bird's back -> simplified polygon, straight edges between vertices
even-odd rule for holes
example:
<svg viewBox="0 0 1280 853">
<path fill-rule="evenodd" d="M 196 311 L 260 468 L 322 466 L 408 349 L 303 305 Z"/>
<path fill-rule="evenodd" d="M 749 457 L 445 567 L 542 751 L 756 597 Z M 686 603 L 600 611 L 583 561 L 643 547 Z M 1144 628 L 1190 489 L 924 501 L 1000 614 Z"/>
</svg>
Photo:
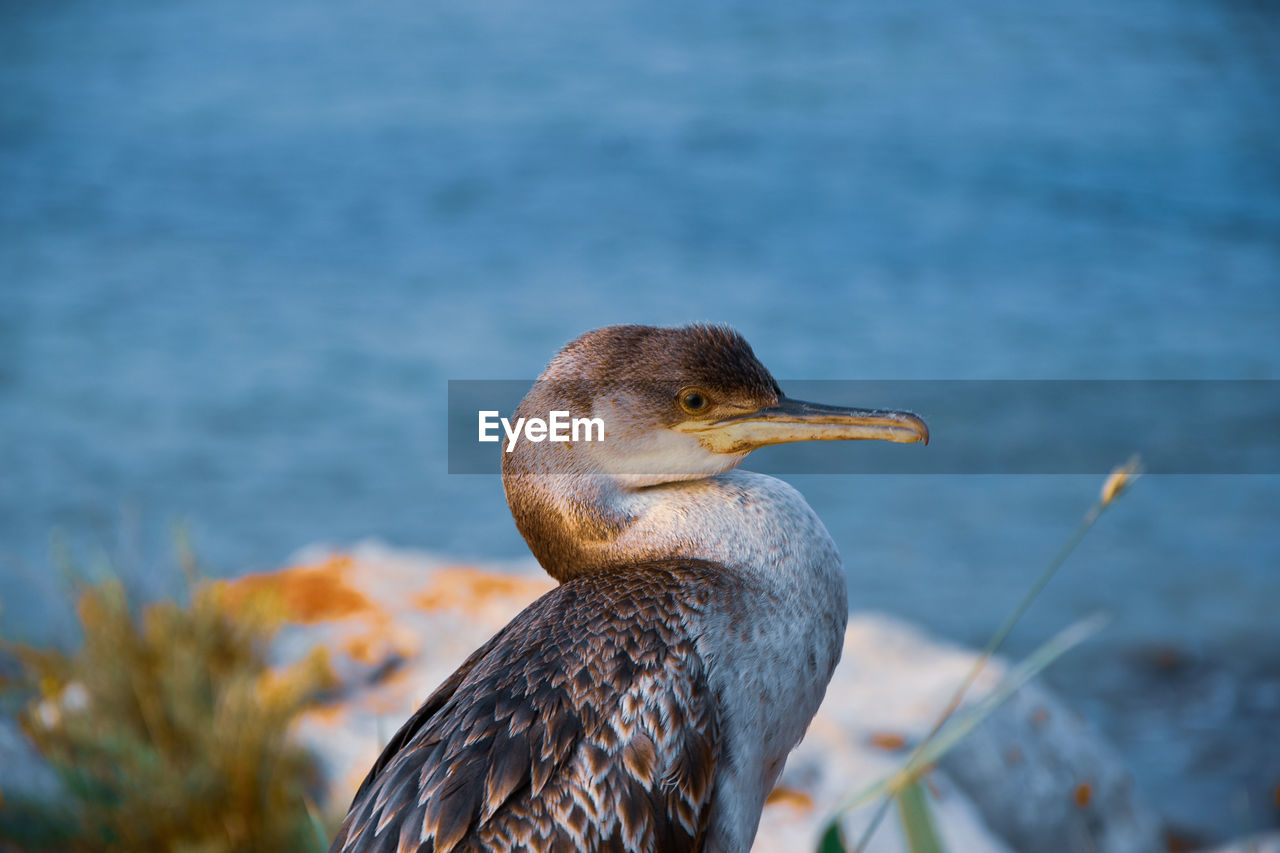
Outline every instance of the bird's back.
<svg viewBox="0 0 1280 853">
<path fill-rule="evenodd" d="M 463 664 L 393 737 L 360 789 L 330 851 L 585 850 L 693 851 L 705 848 L 717 765 L 722 750 L 718 703 L 695 644 L 706 610 L 713 607 L 724 574 L 715 563 L 682 558 L 651 561 L 573 578 L 533 603 Z"/>
</svg>

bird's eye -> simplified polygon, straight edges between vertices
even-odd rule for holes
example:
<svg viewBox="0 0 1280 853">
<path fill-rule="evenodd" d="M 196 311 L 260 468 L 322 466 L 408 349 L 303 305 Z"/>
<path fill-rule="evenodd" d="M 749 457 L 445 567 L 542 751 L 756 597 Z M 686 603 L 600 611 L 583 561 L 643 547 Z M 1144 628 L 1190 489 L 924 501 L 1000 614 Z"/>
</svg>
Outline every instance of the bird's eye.
<svg viewBox="0 0 1280 853">
<path fill-rule="evenodd" d="M 709 400 L 705 392 L 698 389 L 686 389 L 680 393 L 678 398 L 681 408 L 687 412 L 692 414 L 704 411 L 709 405 Z"/>
</svg>

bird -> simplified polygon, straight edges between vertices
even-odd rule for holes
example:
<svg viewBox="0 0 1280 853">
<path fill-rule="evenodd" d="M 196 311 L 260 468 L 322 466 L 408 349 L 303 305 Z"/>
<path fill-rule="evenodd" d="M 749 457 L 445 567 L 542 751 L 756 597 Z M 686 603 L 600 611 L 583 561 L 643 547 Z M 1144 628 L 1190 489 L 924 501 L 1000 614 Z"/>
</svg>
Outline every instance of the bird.
<svg viewBox="0 0 1280 853">
<path fill-rule="evenodd" d="M 392 737 L 358 789 L 330 853 L 450 853 L 457 851 L 705 851 L 743 853 L 751 848 L 766 798 L 817 710 L 841 653 L 848 612 L 844 568 L 830 533 L 797 490 L 782 480 L 737 468 L 752 450 L 794 441 L 866 439 L 928 443 L 928 427 L 911 412 L 820 405 L 789 399 L 740 333 L 727 326 L 700 324 L 672 328 L 626 325 L 595 329 L 567 343 L 551 361 L 515 411 L 517 417 L 544 417 L 553 410 L 601 419 L 604 441 L 519 441 L 502 455 L 502 483 L 515 524 L 543 569 L 558 582 L 463 662 Z"/>
</svg>

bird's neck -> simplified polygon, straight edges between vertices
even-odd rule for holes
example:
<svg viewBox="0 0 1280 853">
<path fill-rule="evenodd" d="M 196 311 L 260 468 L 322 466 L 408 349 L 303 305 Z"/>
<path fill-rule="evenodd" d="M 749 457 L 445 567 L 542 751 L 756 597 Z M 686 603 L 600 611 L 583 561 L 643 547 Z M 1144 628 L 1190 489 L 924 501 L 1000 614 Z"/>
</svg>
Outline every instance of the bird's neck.
<svg viewBox="0 0 1280 853">
<path fill-rule="evenodd" d="M 716 766 L 716 793 L 709 826 L 714 850 L 746 850 L 754 834 L 765 799 L 775 783 L 788 753 L 797 745 L 820 703 L 841 651 L 848 610 L 843 567 L 828 531 L 798 492 L 781 480 L 737 469 L 708 478 L 633 488 L 603 475 L 515 475 L 510 469 L 504 481 L 515 521 L 544 568 L 560 582 L 647 559 L 687 556 L 719 564 L 728 577 L 713 604 L 692 629 L 699 653 L 708 664 L 708 683 L 716 696 L 726 697 L 719 720 L 727 758 Z"/>
<path fill-rule="evenodd" d="M 827 530 L 798 492 L 779 480 L 759 474 L 734 470 L 709 478 L 634 488 L 617 478 L 596 474 L 521 474 L 510 471 L 504 479 L 508 500 L 518 527 L 545 571 L 562 582 L 585 572 L 608 571 L 609 567 L 648 559 L 686 557 L 713 561 L 751 573 L 787 572 L 792 564 L 839 567 L 839 558 Z"/>
</svg>

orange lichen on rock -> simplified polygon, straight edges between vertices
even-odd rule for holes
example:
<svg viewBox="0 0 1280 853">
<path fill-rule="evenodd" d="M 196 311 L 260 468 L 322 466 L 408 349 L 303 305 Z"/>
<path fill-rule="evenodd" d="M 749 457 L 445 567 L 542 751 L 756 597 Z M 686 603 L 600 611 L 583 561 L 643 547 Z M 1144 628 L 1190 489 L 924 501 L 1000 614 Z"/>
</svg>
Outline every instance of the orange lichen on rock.
<svg viewBox="0 0 1280 853">
<path fill-rule="evenodd" d="M 340 642 L 341 651 L 357 663 L 367 666 L 380 666 L 393 658 L 410 659 L 421 652 L 420 639 L 410 630 L 396 624 L 385 612 L 377 612 L 369 615 L 365 622 L 369 627 L 363 631 L 344 638 Z"/>
<path fill-rule="evenodd" d="M 905 737 L 901 734 L 890 732 L 874 732 L 867 736 L 866 742 L 869 746 L 886 751 L 900 751 L 905 747 L 906 743 Z"/>
<path fill-rule="evenodd" d="M 312 705 L 303 712 L 301 716 L 306 719 L 315 721 L 326 728 L 336 728 L 341 724 L 345 724 L 347 720 L 345 709 L 341 703 L 331 702 L 332 703 Z"/>
<path fill-rule="evenodd" d="M 343 645 L 343 650 L 356 662 L 369 665 L 376 664 L 383 659 L 381 638 L 371 633 L 365 633 L 346 639 Z"/>
<path fill-rule="evenodd" d="M 551 589 L 554 584 L 549 578 L 547 580 L 488 572 L 470 567 L 444 567 L 434 574 L 431 585 L 414 596 L 411 603 L 427 612 L 451 608 L 461 610 L 471 615 L 480 615 L 491 606 L 527 603 Z"/>
<path fill-rule="evenodd" d="M 242 606 L 249 600 L 263 595 L 275 598 L 283 609 L 285 621 L 308 624 L 343 618 L 372 610 L 373 605 L 364 594 L 346 583 L 346 575 L 356 564 L 350 555 L 337 554 L 318 564 L 294 566 L 275 571 L 250 575 L 234 580 L 220 582 L 226 605 L 234 609 Z"/>
<path fill-rule="evenodd" d="M 766 806 L 781 804 L 785 804 L 806 812 L 813 807 L 814 803 L 812 796 L 802 791 L 784 787 L 775 787 L 766 798 Z"/>
</svg>

